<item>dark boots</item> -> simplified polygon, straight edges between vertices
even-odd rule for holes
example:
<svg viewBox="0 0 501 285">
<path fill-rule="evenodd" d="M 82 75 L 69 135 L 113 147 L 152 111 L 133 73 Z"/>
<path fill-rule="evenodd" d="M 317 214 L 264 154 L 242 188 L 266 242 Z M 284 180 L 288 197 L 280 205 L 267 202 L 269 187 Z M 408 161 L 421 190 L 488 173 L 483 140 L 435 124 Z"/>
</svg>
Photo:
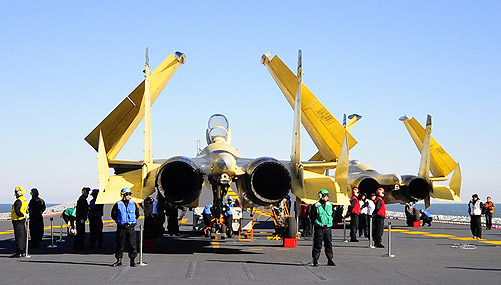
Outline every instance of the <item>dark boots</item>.
<svg viewBox="0 0 501 285">
<path fill-rule="evenodd" d="M 122 264 L 122 260 L 121 258 L 117 258 L 116 262 L 111 265 L 114 267 L 121 266 Z"/>
<path fill-rule="evenodd" d="M 136 267 L 137 266 L 135 262 L 135 258 L 131 258 L 130 261 L 130 267 Z"/>
</svg>

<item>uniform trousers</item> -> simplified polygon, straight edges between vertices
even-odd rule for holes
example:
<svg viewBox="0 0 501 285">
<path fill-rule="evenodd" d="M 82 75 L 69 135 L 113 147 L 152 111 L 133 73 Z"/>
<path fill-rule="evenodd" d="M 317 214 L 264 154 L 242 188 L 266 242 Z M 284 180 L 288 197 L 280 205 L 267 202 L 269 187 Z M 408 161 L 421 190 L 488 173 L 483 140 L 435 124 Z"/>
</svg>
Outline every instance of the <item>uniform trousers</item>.
<svg viewBox="0 0 501 285">
<path fill-rule="evenodd" d="M 330 227 L 325 227 L 314 225 L 314 232 L 313 243 L 312 256 L 315 261 L 319 259 L 322 247 L 322 242 L 324 242 L 325 252 L 327 259 L 329 260 L 333 258 L 332 239 L 332 232 Z"/>
<path fill-rule="evenodd" d="M 127 243 L 128 249 L 128 255 L 131 260 L 137 256 L 136 241 L 136 237 L 135 224 L 130 225 L 117 225 L 116 238 L 116 248 L 115 257 L 120 260 L 123 256 L 123 252 L 125 247 Z"/>
</svg>

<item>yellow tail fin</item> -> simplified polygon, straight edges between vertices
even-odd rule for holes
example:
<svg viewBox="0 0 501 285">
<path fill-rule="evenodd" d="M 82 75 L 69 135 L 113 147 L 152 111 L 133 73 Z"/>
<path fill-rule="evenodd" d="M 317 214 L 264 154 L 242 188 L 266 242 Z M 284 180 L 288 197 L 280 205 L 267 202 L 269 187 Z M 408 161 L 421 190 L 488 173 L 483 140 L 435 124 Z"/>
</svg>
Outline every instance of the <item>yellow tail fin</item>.
<svg viewBox="0 0 501 285">
<path fill-rule="evenodd" d="M 324 106 L 306 86 L 302 82 L 301 87 L 301 117 L 302 123 L 305 128 L 323 157 L 327 161 L 331 161 L 335 160 L 339 157 L 344 138 L 346 133 L 348 137 L 349 148 L 352 148 L 357 142 L 336 119 Z M 283 62 L 277 55 L 271 61 L 268 55 L 263 55 L 262 62 L 267 68 L 288 101 L 292 108 L 294 108 L 295 102 L 295 96 L 297 88 L 297 78 L 294 74 Z"/>
<path fill-rule="evenodd" d="M 84 139 L 95 149 L 98 150 L 99 133 L 101 130 L 106 150 L 106 156 L 110 159 L 114 159 L 140 122 L 144 115 L 144 109 L 142 109 L 145 84 L 144 81 L 133 91 Z M 165 86 L 181 64 L 185 62 L 185 55 L 177 51 L 176 54 L 168 57 L 154 70 L 150 77 L 150 92 L 151 104 L 153 104 Z"/>
</svg>

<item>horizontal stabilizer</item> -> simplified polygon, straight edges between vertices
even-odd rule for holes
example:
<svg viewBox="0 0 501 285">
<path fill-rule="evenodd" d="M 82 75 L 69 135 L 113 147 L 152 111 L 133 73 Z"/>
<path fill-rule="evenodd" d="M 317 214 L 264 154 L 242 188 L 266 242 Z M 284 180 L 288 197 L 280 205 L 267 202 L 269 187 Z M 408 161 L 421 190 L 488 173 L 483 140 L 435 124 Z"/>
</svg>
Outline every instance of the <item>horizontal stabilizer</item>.
<svg viewBox="0 0 501 285">
<path fill-rule="evenodd" d="M 433 137 L 431 137 L 430 150 L 431 161 L 430 162 L 430 166 L 433 176 L 446 176 L 450 174 L 456 167 L 456 163 L 448 153 L 438 144 Z M 423 142 L 425 135 L 425 130 L 415 118 L 409 119 L 405 116 L 399 119 L 403 121 L 415 144 L 420 151 L 422 150 Z"/>
<path fill-rule="evenodd" d="M 101 130 L 106 150 L 106 156 L 110 159 L 114 159 L 138 125 L 144 116 L 144 108 L 142 108 L 145 85 L 144 81 L 130 94 L 84 139 L 95 149 L 98 150 L 99 136 Z M 153 104 L 165 86 L 181 64 L 184 63 L 185 57 L 182 53 L 177 52 L 169 56 L 150 74 L 150 98 L 151 104 Z"/>
<path fill-rule="evenodd" d="M 461 201 L 460 197 L 455 194 L 453 190 L 448 187 L 444 185 L 435 185 L 434 183 L 433 188 L 433 192 L 429 194 L 431 195 L 430 196 L 437 200 L 442 201 L 447 201 L 452 202 L 450 201 L 457 202 L 461 202 Z"/>
<path fill-rule="evenodd" d="M 304 184 L 304 187 L 301 187 L 300 183 L 297 178 L 292 180 L 292 190 L 293 194 L 308 204 L 312 204 L 318 202 L 318 193 L 320 189 L 327 189 L 330 194 L 330 202 L 336 205 L 349 205 L 349 199 L 347 195 L 343 193 L 333 177 L 315 173 L 307 170 L 303 170 L 302 172 Z"/>
<path fill-rule="evenodd" d="M 329 111 L 303 83 L 301 83 L 301 120 L 303 125 L 312 139 L 323 158 L 327 161 L 334 161 L 339 157 L 343 141 L 346 131 L 344 127 Z M 294 109 L 297 86 L 297 77 L 283 62 L 278 56 L 274 56 L 272 60 L 267 55 L 263 55 L 262 62 L 267 68 L 286 98 L 293 109 Z M 352 148 L 358 142 L 348 133 L 348 137 L 349 147 Z"/>
</svg>

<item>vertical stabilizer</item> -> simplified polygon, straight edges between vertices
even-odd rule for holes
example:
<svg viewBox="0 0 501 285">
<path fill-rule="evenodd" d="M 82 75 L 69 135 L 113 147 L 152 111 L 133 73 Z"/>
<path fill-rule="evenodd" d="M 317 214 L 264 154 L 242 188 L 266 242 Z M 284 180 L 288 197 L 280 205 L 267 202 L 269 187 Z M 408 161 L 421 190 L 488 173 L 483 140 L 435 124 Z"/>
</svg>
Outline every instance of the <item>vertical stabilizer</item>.
<svg viewBox="0 0 501 285">
<path fill-rule="evenodd" d="M 431 132 L 432 128 L 431 121 L 431 116 L 429 115 L 428 114 L 427 119 L 425 134 L 421 151 L 421 161 L 418 174 L 419 177 L 428 179 L 429 178 L 430 168 L 430 156 Z"/>
<path fill-rule="evenodd" d="M 103 193 L 108 183 L 110 177 L 110 173 L 108 161 L 104 144 L 104 140 L 103 140 L 101 132 L 99 133 L 98 154 L 98 181 L 99 189 L 100 193 Z"/>
<path fill-rule="evenodd" d="M 301 127 L 301 93 L 302 71 L 302 52 L 300 49 L 298 52 L 297 83 L 297 85 L 295 98 L 294 117 L 293 134 L 291 154 L 291 158 L 290 165 L 297 175 L 299 171 L 299 166 L 301 162 L 300 150 L 301 146 L 301 139 L 300 135 Z"/>
<path fill-rule="evenodd" d="M 342 194 L 348 195 L 349 191 L 348 182 L 349 158 L 349 152 L 348 139 L 347 135 L 346 135 L 342 145 L 340 155 L 336 169 L 335 175 L 335 179 L 339 186 Z"/>
<path fill-rule="evenodd" d="M 459 163 L 457 163 L 457 165 L 453 175 L 452 176 L 449 185 L 450 189 L 455 193 L 453 194 L 460 198 L 461 186 L 462 176 Z"/>
<path fill-rule="evenodd" d="M 146 179 L 153 166 L 152 143 L 151 117 L 151 108 L 150 85 L 150 78 L 149 61 L 148 48 L 146 48 L 145 68 L 144 73 L 145 73 L 144 90 L 143 101 L 142 109 L 144 109 L 144 159 L 142 167 L 142 174 L 141 193 L 141 197 L 143 197 L 143 189 L 145 185 Z"/>
</svg>

